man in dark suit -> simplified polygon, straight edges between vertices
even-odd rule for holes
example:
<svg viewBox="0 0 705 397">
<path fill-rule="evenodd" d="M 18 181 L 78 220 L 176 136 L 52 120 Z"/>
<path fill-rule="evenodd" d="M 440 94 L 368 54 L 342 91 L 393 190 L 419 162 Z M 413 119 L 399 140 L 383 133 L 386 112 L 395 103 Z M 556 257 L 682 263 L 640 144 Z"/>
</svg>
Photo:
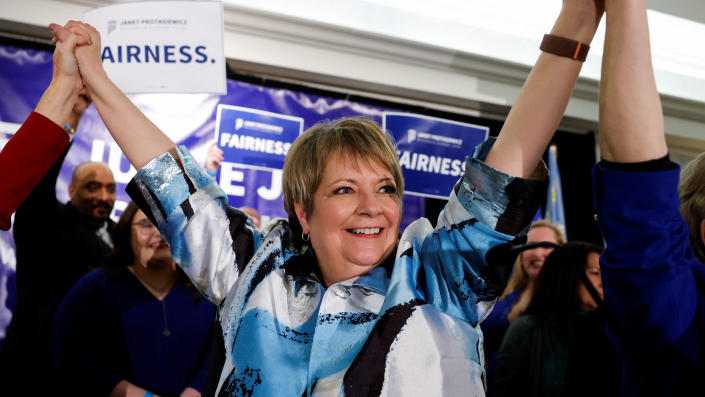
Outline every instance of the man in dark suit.
<svg viewBox="0 0 705 397">
<path fill-rule="evenodd" d="M 93 162 L 82 163 L 75 168 L 69 190 L 70 202 L 60 203 L 56 197 L 56 183 L 67 149 L 15 212 L 14 237 L 16 245 L 17 265 L 16 279 L 17 289 L 16 305 L 0 355 L 0 371 L 3 378 L 3 392 L 11 391 L 10 395 L 44 395 L 48 390 L 36 390 L 37 385 L 51 385 L 38 380 L 49 376 L 51 367 L 50 333 L 55 312 L 62 299 L 76 281 L 89 271 L 100 266 L 112 247 L 109 230 L 114 223 L 109 217 L 115 202 L 115 182 L 112 172 L 105 164 Z M 75 128 L 90 100 L 87 96 L 81 96 L 74 107 L 69 126 Z"/>
</svg>

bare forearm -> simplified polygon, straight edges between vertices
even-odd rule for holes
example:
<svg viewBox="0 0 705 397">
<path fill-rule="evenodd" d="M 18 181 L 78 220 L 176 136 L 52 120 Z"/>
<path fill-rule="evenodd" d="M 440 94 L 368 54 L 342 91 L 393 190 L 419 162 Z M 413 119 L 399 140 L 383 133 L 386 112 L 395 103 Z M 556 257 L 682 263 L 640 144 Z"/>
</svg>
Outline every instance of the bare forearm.
<svg viewBox="0 0 705 397">
<path fill-rule="evenodd" d="M 646 11 L 646 0 L 630 0 L 608 2 L 606 36 L 600 90 L 600 142 L 601 156 L 607 160 L 621 162 L 639 162 L 664 157 L 667 153 L 667 147 L 665 142 L 662 109 L 654 78 L 649 41 L 649 35 Z"/>
<path fill-rule="evenodd" d="M 102 69 L 89 72 L 84 79 L 97 109 L 107 128 L 128 159 L 136 169 L 140 169 L 155 157 L 174 148 L 176 144 L 147 118 L 113 82 L 107 76 Z"/>
<path fill-rule="evenodd" d="M 496 143 L 486 159 L 487 163 L 503 172 L 520 177 L 530 177 L 557 128 L 563 116 L 582 66 L 581 62 L 547 53 L 541 53 L 507 118 Z M 552 34 L 580 41 L 589 45 L 594 35 L 602 12 L 593 7 L 564 7 L 551 32 Z"/>
<path fill-rule="evenodd" d="M 79 91 L 81 90 L 81 81 L 73 78 L 63 76 L 57 77 L 55 76 L 41 98 L 35 109 L 36 112 L 41 114 L 62 127 L 69 122 L 73 107 L 77 99 Z"/>
</svg>

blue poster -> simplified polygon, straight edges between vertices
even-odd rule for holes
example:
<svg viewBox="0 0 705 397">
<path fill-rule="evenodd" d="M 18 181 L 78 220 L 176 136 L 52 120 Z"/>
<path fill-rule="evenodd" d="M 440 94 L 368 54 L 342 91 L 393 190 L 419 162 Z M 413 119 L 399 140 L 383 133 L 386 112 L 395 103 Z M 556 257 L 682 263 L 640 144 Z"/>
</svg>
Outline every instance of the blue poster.
<svg viewBox="0 0 705 397">
<path fill-rule="evenodd" d="M 216 123 L 217 129 L 216 133 L 217 145 L 224 151 L 224 160 L 247 168 L 278 170 L 283 169 L 285 156 L 294 140 L 303 132 L 303 118 L 254 109 L 220 104 L 217 109 Z"/>
<path fill-rule="evenodd" d="M 255 208 L 260 214 L 262 225 L 275 218 L 288 218 L 283 203 L 282 170 L 269 170 L 253 169 L 228 161 L 223 161 L 217 173 L 216 178 L 221 188 L 228 196 L 228 205 L 237 208 L 245 206 Z"/>
<path fill-rule="evenodd" d="M 304 118 L 275 113 L 252 108 L 221 104 L 217 106 L 215 138 L 217 146 L 222 150 L 224 159 L 215 178 L 228 197 L 229 206 L 238 207 L 249 206 L 257 209 L 265 220 L 277 217 L 287 217 L 283 207 L 282 172 L 285 157 L 292 143 L 303 132 Z"/>
<path fill-rule="evenodd" d="M 488 127 L 452 121 L 414 114 L 389 112 L 384 112 L 383 117 L 383 127 L 390 132 L 396 141 L 399 153 L 399 161 L 403 172 L 405 183 L 405 193 L 419 196 L 446 199 L 456 183 L 464 171 L 464 163 L 466 156 L 472 155 L 474 148 L 488 137 L 489 131 Z"/>
</svg>

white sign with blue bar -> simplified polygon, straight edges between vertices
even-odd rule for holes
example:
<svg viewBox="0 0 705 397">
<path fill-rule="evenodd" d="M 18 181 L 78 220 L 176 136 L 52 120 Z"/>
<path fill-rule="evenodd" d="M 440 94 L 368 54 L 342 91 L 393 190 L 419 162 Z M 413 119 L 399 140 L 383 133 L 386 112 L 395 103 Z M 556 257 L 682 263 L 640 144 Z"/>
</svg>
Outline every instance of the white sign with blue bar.
<svg viewBox="0 0 705 397">
<path fill-rule="evenodd" d="M 472 155 L 475 147 L 487 139 L 489 132 L 488 127 L 407 113 L 384 112 L 383 117 L 383 127 L 392 134 L 397 144 L 399 159 L 405 181 L 405 193 L 426 197 L 446 199 L 457 181 L 463 175 L 465 157 Z"/>
<path fill-rule="evenodd" d="M 223 4 L 219 1 L 137 1 L 106 5 L 85 11 L 83 20 L 96 28 L 101 34 L 101 59 L 106 72 L 120 89 L 126 93 L 210 93 L 222 95 L 227 93 L 226 78 L 226 66 L 223 42 Z"/>
<path fill-rule="evenodd" d="M 249 108 L 219 104 L 217 109 L 216 124 L 216 137 L 218 147 L 224 151 L 224 161 L 248 168 L 270 170 L 282 170 L 285 157 L 292 143 L 303 131 L 303 118 L 296 117 Z"/>
</svg>

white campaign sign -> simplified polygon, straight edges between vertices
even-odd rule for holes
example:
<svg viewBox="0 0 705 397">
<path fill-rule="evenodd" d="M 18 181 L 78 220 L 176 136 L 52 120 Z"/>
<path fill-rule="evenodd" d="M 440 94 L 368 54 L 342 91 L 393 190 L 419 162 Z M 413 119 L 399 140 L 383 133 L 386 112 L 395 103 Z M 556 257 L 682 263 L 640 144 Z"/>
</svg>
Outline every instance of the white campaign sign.
<svg viewBox="0 0 705 397">
<path fill-rule="evenodd" d="M 219 1 L 145 1 L 114 4 L 89 10 L 84 14 L 84 21 L 95 27 L 101 33 L 102 47 L 101 54 L 105 70 L 118 87 L 126 93 L 203 93 L 226 94 L 226 69 L 223 48 L 223 4 Z"/>
</svg>

